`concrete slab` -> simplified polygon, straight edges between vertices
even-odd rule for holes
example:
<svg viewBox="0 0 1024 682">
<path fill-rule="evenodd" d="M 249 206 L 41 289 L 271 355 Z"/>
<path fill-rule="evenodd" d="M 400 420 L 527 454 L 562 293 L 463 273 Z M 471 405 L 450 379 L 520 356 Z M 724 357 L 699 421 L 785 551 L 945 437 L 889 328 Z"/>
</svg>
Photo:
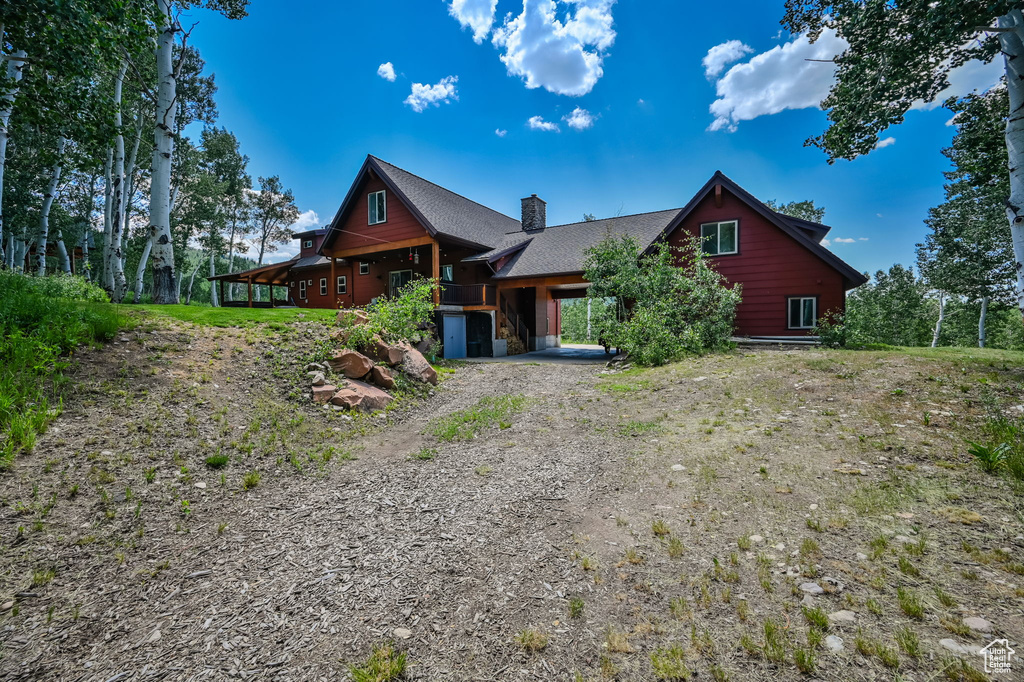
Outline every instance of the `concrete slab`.
<svg viewBox="0 0 1024 682">
<path fill-rule="evenodd" d="M 615 355 L 606 353 L 602 347 L 597 345 L 575 344 L 564 344 L 560 347 L 546 349 L 513 356 L 478 358 L 464 358 L 468 362 L 534 363 L 549 364 L 605 364 Z"/>
</svg>

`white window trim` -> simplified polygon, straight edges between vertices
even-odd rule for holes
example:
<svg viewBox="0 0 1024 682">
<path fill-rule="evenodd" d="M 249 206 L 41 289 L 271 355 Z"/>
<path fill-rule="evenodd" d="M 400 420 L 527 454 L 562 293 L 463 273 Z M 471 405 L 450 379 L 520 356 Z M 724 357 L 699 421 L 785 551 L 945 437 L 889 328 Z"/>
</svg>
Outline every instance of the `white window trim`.
<svg viewBox="0 0 1024 682">
<path fill-rule="evenodd" d="M 359 262 L 359 275 L 369 275 L 369 262 Z"/>
<path fill-rule="evenodd" d="M 368 225 L 375 225 L 385 223 L 387 219 L 387 201 L 386 190 L 379 190 L 368 194 Z M 378 195 L 383 195 L 383 200 L 384 208 L 383 217 L 378 216 L 379 219 L 375 221 L 372 220 L 370 211 L 372 206 L 376 203 L 375 197 Z"/>
<path fill-rule="evenodd" d="M 301 280 L 303 281 L 299 281 L 299 299 L 305 299 L 307 298 L 306 294 L 307 290 L 306 280 Z"/>
<path fill-rule="evenodd" d="M 313 240 L 305 240 L 303 243 L 303 248 L 312 248 L 313 244 Z"/>
<path fill-rule="evenodd" d="M 817 306 L 818 296 L 789 296 L 786 305 L 787 329 L 802 330 L 811 329 L 817 325 L 818 313 Z M 813 323 L 808 326 L 803 325 L 793 326 L 791 316 L 791 305 L 793 301 L 800 301 L 800 317 L 803 318 L 803 302 L 808 300 L 812 301 L 813 309 Z"/>
<path fill-rule="evenodd" d="M 328 278 L 320 278 L 320 296 L 328 296 Z"/>
<path fill-rule="evenodd" d="M 389 295 L 393 296 L 397 293 L 391 290 L 392 275 L 397 274 L 406 273 L 406 272 L 410 274 L 410 282 L 415 272 L 411 269 L 406 268 L 401 270 L 389 271 L 388 283 Z"/>
<path fill-rule="evenodd" d="M 715 235 L 715 244 L 716 252 L 712 254 L 705 254 L 711 256 L 734 255 L 739 253 L 739 220 L 728 220 L 714 222 L 704 223 L 700 225 L 700 237 L 703 243 L 704 238 L 704 227 L 715 226 L 716 230 Z M 734 225 L 734 250 L 726 252 L 721 250 L 720 245 L 721 226 L 729 224 Z"/>
<path fill-rule="evenodd" d="M 347 294 L 347 276 L 343 275 L 337 276 L 336 285 L 336 293 L 339 295 L 343 295 Z"/>
</svg>

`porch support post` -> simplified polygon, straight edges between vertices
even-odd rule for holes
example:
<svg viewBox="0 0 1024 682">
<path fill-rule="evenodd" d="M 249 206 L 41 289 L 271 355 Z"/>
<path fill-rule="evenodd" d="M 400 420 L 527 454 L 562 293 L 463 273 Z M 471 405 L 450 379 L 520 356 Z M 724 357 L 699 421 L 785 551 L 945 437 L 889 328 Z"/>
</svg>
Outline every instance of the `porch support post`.
<svg viewBox="0 0 1024 682">
<path fill-rule="evenodd" d="M 224 280 L 218 280 L 219 290 L 220 296 L 219 300 L 223 306 L 225 300 L 224 297 L 224 288 L 223 284 Z"/>
<path fill-rule="evenodd" d="M 432 277 L 437 287 L 435 287 L 433 295 L 433 302 L 436 307 L 440 304 L 440 274 L 439 251 L 439 244 L 436 240 L 431 243 L 432 257 Z"/>
<path fill-rule="evenodd" d="M 247 279 L 248 301 L 248 307 L 251 308 L 253 307 L 253 296 L 252 281 L 251 277 Z"/>
<path fill-rule="evenodd" d="M 335 302 L 334 308 L 338 308 L 337 285 L 336 262 L 332 252 L 328 254 L 330 258 L 330 272 L 329 291 L 333 291 L 332 297 Z"/>
</svg>

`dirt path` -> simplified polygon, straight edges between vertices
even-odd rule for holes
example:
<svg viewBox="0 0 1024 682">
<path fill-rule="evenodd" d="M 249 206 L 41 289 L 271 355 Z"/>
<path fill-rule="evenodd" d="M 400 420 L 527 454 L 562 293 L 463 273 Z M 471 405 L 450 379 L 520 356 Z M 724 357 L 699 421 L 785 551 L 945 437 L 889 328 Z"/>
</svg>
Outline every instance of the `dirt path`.
<svg viewBox="0 0 1024 682">
<path fill-rule="evenodd" d="M 764 353 L 703 358 L 649 373 L 607 376 L 600 366 L 471 365 L 453 372 L 429 401 L 381 419 L 347 419 L 286 394 L 303 369 L 293 353 L 315 329 L 286 339 L 180 328 L 139 331 L 113 352 L 85 358 L 89 380 L 38 447 L 4 480 L 2 597 L 22 594 L 3 609 L 1 679 L 61 680 L 346 679 L 347 664 L 365 659 L 374 644 L 393 640 L 408 656 L 407 680 L 631 679 L 671 678 L 672 662 L 717 679 L 798 679 L 797 650 L 816 651 L 819 675 L 864 680 L 890 674 L 890 665 L 855 639 L 877 638 L 876 647 L 891 646 L 904 673 L 945 671 L 955 659 L 937 642 L 945 636 L 976 647 L 999 633 L 1017 643 L 1024 634 L 1024 597 L 1015 570 L 1024 542 L 1019 502 L 1006 485 L 962 465 L 956 427 L 974 393 L 927 379 L 952 373 L 948 362 L 849 354 L 856 367 L 822 353 Z M 466 441 L 441 442 L 428 431 L 438 420 L 473 407 L 489 396 L 524 396 L 524 409 Z M 812 643 L 802 606 L 852 614 L 824 629 L 846 641 L 838 654 Z M 926 617 L 907 616 L 895 592 L 908 586 L 923 595 Z M 891 640 L 897 627 L 913 628 L 924 652 L 916 657 Z M 513 640 L 526 629 L 548 636 L 542 651 L 525 651 Z M 774 658 L 763 622 L 783 625 L 782 658 Z M 968 616 L 984 616 L 994 625 L 991 636 L 962 625 Z M 979 514 L 977 523 L 949 523 L 953 506 Z M 232 453 L 225 470 L 206 467 L 205 456 Z M 246 491 L 238 482 L 247 471 L 261 471 L 260 485 Z M 826 594 L 806 598 L 799 585 L 825 584 Z M 904 536 L 922 544 L 920 554 L 901 549 Z M 919 424 L 922 404 L 930 409 L 929 425 Z M 569 617 L 569 598 L 578 599 L 579 612 Z"/>
</svg>

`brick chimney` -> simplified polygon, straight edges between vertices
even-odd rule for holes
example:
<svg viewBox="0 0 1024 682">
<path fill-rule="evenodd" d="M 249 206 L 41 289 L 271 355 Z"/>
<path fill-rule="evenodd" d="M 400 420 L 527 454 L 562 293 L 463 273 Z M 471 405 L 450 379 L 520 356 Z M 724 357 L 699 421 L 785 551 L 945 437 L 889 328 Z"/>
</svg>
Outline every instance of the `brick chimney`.
<svg viewBox="0 0 1024 682">
<path fill-rule="evenodd" d="M 522 207 L 522 229 L 526 231 L 543 230 L 546 226 L 546 202 L 539 198 L 536 194 L 532 194 L 530 197 L 521 199 Z"/>
</svg>

